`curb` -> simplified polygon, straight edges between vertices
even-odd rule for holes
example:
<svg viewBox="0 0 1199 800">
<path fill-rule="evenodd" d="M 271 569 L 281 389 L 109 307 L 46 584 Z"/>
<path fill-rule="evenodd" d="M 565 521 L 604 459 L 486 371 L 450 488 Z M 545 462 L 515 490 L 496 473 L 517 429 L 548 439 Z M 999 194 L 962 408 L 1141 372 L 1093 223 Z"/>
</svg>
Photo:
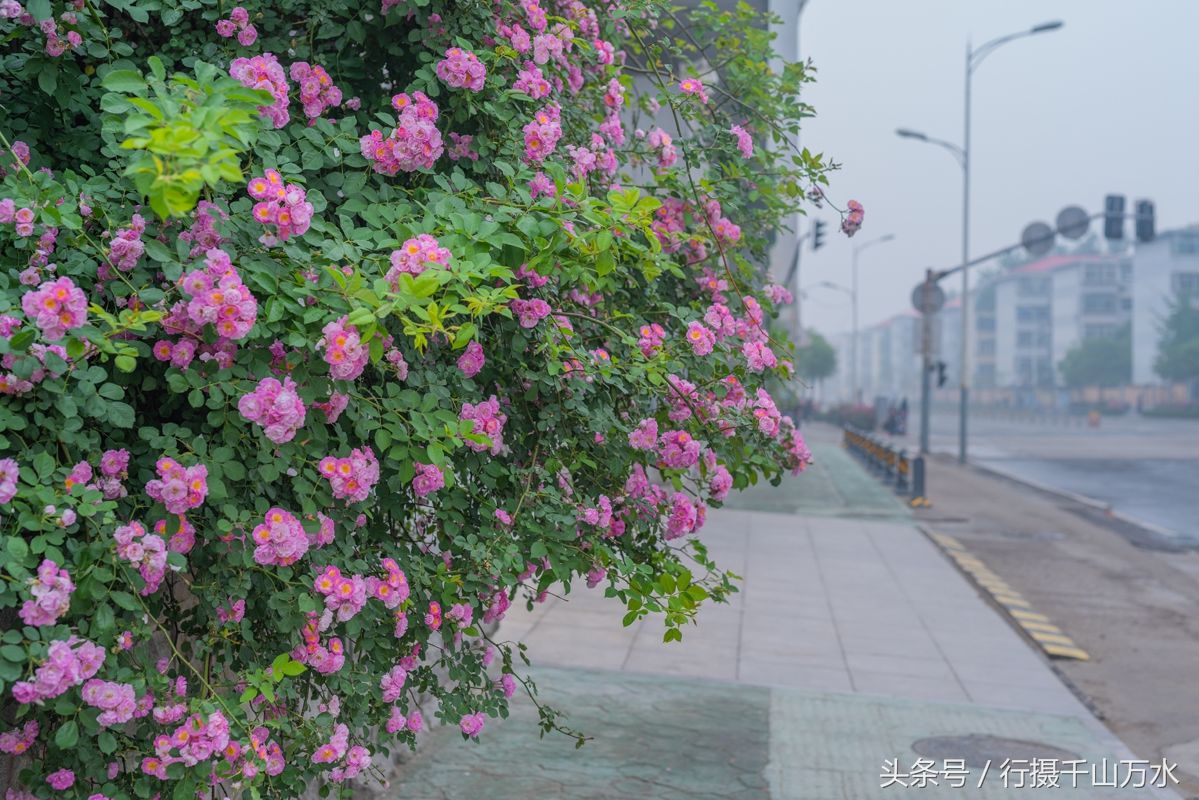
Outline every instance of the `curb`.
<svg viewBox="0 0 1199 800">
<path fill-rule="evenodd" d="M 953 536 L 934 531 L 921 524 L 920 529 L 956 566 L 966 577 L 998 607 L 1012 624 L 1035 646 L 1051 658 L 1089 661 L 1091 656 L 1047 616 L 1037 611 L 1027 599 L 1007 583 Z"/>
</svg>

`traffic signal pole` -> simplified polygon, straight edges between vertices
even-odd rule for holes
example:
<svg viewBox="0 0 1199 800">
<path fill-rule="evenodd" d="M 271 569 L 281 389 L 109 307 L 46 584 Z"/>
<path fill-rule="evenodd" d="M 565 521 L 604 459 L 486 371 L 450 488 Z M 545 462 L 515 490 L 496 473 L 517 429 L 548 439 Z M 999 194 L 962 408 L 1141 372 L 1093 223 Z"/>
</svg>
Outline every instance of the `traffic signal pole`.
<svg viewBox="0 0 1199 800">
<path fill-rule="evenodd" d="M 920 454 L 926 456 L 929 452 L 931 392 L 930 388 L 932 365 L 932 299 L 935 283 L 933 270 L 928 269 L 923 287 L 922 340 L 921 352 L 922 356 L 922 363 L 920 425 Z"/>
</svg>

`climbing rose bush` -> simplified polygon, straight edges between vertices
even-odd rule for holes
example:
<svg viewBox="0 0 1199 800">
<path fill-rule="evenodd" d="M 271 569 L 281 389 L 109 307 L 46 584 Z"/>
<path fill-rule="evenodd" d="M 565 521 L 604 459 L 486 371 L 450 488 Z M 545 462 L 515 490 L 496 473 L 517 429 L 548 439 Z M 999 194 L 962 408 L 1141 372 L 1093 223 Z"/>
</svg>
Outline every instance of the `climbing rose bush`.
<svg viewBox="0 0 1199 800">
<path fill-rule="evenodd" d="M 683 16 L 655 3 L 526 0 L 451 6 L 438 0 L 263 4 L 228 9 L 210 0 L 126 0 L 120 3 L 0 0 L 0 438 L 0 752 L 20 757 L 8 798 L 297 797 L 311 784 L 341 791 L 434 721 L 458 726 L 465 741 L 487 737 L 517 691 L 536 698 L 520 645 L 496 628 L 510 608 L 587 585 L 626 604 L 625 622 L 660 615 L 666 641 L 680 638 L 702 601 L 725 599 L 735 586 L 693 535 L 733 489 L 805 468 L 808 450 L 769 392 L 790 380 L 790 346 L 772 323 L 789 296 L 763 267 L 773 234 L 808 198 L 830 204 L 825 162 L 794 145 L 808 73 L 800 64 L 774 69 L 765 19 L 703 5 Z M 563 729 L 556 711 L 540 706 L 544 729 Z M 855 203 L 845 232 L 863 221 Z"/>
</svg>

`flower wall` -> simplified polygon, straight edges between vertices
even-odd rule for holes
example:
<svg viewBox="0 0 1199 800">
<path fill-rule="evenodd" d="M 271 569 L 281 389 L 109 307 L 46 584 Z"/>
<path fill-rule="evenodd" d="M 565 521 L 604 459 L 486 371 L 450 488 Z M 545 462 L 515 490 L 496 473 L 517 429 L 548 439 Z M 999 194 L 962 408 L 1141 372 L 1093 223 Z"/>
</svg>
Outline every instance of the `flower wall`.
<svg viewBox="0 0 1199 800">
<path fill-rule="evenodd" d="M 797 64 L 770 70 L 770 37 L 752 11 L 699 7 L 686 15 L 649 2 L 383 0 L 383 5 L 295 0 L 235 8 L 205 0 L 0 0 L 0 578 L 1 752 L 26 756 L 7 797 L 130 798 L 212 796 L 295 797 L 314 780 L 338 790 L 435 721 L 459 726 L 465 740 L 484 736 L 516 691 L 536 696 L 518 643 L 488 634 L 510 607 L 588 585 L 622 600 L 631 621 L 658 614 L 667 641 L 679 638 L 700 604 L 736 590 L 693 535 L 733 489 L 806 466 L 804 440 L 764 388 L 789 379 L 791 346 L 770 323 L 791 296 L 763 274 L 771 234 L 807 197 L 824 198 L 826 162 L 795 145 L 807 72 Z M 564 729 L 555 710 L 541 708 L 545 730 Z"/>
</svg>

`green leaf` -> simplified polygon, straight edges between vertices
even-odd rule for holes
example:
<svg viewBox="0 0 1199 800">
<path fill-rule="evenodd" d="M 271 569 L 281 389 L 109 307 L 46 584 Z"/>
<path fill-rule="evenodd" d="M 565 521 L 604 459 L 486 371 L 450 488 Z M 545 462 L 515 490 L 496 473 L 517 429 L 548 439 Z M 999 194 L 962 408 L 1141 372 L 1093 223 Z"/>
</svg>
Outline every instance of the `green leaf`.
<svg viewBox="0 0 1199 800">
<path fill-rule="evenodd" d="M 115 626 L 115 616 L 111 607 L 106 602 L 97 607 L 93 616 L 93 623 L 96 629 L 100 631 L 112 630 Z"/>
<path fill-rule="evenodd" d="M 44 21 L 52 16 L 53 11 L 49 0 L 30 0 L 26 5 L 27 12 L 31 14 L 36 22 Z"/>
<path fill-rule="evenodd" d="M 23 538 L 16 536 L 11 536 L 7 538 L 6 547 L 7 552 L 16 560 L 22 560 L 28 555 L 29 551 L 28 545 Z"/>
<path fill-rule="evenodd" d="M 12 644 L 0 647 L 0 657 L 2 657 L 7 661 L 14 663 L 24 663 L 28 657 L 25 648 Z"/>
<path fill-rule="evenodd" d="M 108 731 L 102 731 L 97 738 L 98 745 L 101 751 L 106 754 L 112 754 L 118 749 L 118 743 L 114 735 Z"/>
<path fill-rule="evenodd" d="M 116 591 L 109 594 L 113 602 L 123 609 L 131 611 L 137 611 L 140 607 L 137 601 L 132 594 L 120 591 Z"/>
<path fill-rule="evenodd" d="M 146 89 L 146 83 L 140 74 L 134 70 L 124 69 L 116 69 L 108 72 L 102 79 L 102 86 L 109 91 L 128 93 L 135 93 Z"/>
<path fill-rule="evenodd" d="M 159 80 L 165 80 L 165 68 L 161 59 L 156 55 L 151 55 L 147 60 L 154 77 Z"/>
<path fill-rule="evenodd" d="M 47 95 L 53 95 L 57 88 L 57 69 L 43 68 L 38 71 L 37 79 L 39 88 Z"/>
<path fill-rule="evenodd" d="M 79 737 L 79 733 L 78 726 L 75 720 L 70 720 L 57 729 L 54 739 L 55 743 L 60 749 L 67 750 L 71 749 L 78 743 Z"/>
<path fill-rule="evenodd" d="M 114 358 L 114 363 L 118 370 L 125 373 L 132 373 L 136 368 L 136 359 L 130 356 L 124 355 L 119 355 Z"/>
</svg>

